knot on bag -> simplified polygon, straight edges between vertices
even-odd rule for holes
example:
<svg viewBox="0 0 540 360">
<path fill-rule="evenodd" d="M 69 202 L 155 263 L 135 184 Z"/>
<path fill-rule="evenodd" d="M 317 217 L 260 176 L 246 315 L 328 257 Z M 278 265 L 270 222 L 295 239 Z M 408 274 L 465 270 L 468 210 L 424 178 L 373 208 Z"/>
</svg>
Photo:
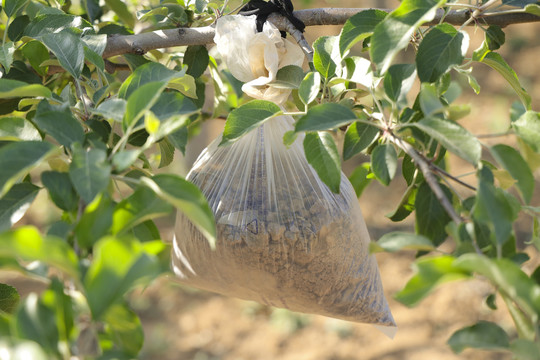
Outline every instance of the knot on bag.
<svg viewBox="0 0 540 360">
<path fill-rule="evenodd" d="M 217 21 L 214 41 L 225 64 L 235 78 L 245 83 L 242 87 L 243 92 L 253 98 L 271 101 L 277 104 L 283 104 L 291 93 L 290 89 L 277 88 L 270 85 L 275 80 L 279 69 L 288 65 L 302 66 L 304 55 L 300 47 L 296 44 L 281 37 L 280 31 L 272 24 L 268 22 L 264 23 L 262 32 L 257 32 L 256 16 L 247 16 L 234 15 L 221 17 Z"/>
</svg>

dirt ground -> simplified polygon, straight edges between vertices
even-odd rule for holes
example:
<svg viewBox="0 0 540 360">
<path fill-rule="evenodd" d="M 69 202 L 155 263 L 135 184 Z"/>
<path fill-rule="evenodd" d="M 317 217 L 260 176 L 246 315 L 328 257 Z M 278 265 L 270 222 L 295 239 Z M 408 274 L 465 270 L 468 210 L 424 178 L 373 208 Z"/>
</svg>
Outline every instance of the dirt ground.
<svg viewBox="0 0 540 360">
<path fill-rule="evenodd" d="M 355 360 L 450 360 L 458 359 L 486 360 L 511 359 L 507 353 L 466 350 L 456 356 L 445 343 L 454 331 L 482 319 L 496 322 L 512 334 L 512 322 L 505 310 L 491 311 L 485 304 L 485 298 L 494 290 L 480 280 L 447 283 L 414 308 L 408 308 L 393 300 L 393 294 L 402 289 L 412 274 L 413 253 L 376 254 L 386 295 L 398 327 L 397 336 L 392 340 L 370 325 L 359 324 L 317 316 L 294 313 L 186 287 L 178 284 L 171 278 L 162 278 L 143 291 L 131 295 L 131 303 L 141 317 L 146 339 L 141 359 L 150 360 Z M 507 110 L 516 97 L 498 74 L 484 66 L 478 65 L 481 94 L 473 97 L 473 111 L 463 122 L 472 132 L 485 133 L 504 130 L 509 121 Z M 533 108 L 540 110 L 540 76 L 538 72 L 538 59 L 540 55 L 540 24 L 513 26 L 507 33 L 507 43 L 501 52 L 518 73 L 525 87 L 533 97 Z M 390 222 L 384 215 L 393 210 L 404 189 L 402 184 L 395 182 L 388 189 L 374 182 L 359 200 L 372 238 L 376 239 L 388 232 L 398 230 L 413 231 L 412 218 L 398 224 Z M 312 1 L 308 7 L 335 6 L 351 7 L 362 6 L 396 7 L 397 1 L 347 1 Z M 204 138 L 197 138 L 187 152 L 189 163 L 219 131 L 219 125 L 205 132 Z M 307 38 L 312 40 L 324 32 L 331 35 L 339 32 L 337 28 L 317 28 L 309 31 Z M 522 241 L 527 239 L 530 224 L 524 219 L 517 224 L 518 235 Z M 172 237 L 173 216 L 161 222 L 164 238 Z M 450 170 L 461 174 L 470 171 L 460 161 L 452 161 Z M 31 216 L 42 220 L 48 216 L 45 209 L 31 208 Z M 462 97 L 463 101 L 470 101 L 473 92 L 465 89 Z M 175 167 L 181 172 L 185 171 L 186 165 L 175 163 Z M 441 251 L 450 251 L 452 244 L 443 244 Z M 479 43 L 477 35 L 472 41 L 472 50 Z M 350 172 L 354 164 L 345 164 L 345 170 Z M 497 299 L 501 309 L 505 306 L 501 299 Z M 539 205 L 540 196 L 536 196 L 535 205 Z M 538 261 L 538 255 L 531 253 L 534 258 Z"/>
</svg>

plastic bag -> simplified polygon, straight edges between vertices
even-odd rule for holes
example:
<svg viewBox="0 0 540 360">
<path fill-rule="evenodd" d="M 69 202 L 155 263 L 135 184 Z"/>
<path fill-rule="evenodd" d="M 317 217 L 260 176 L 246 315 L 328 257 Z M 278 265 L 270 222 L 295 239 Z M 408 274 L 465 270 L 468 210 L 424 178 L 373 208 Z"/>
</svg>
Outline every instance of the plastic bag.
<svg viewBox="0 0 540 360">
<path fill-rule="evenodd" d="M 305 158 L 301 134 L 288 149 L 283 143 L 283 134 L 294 128 L 294 118 L 280 115 L 247 134 L 231 145 L 218 147 L 221 139 L 217 139 L 201 154 L 188 175 L 188 179 L 198 186 L 206 196 L 215 216 L 218 233 L 216 249 L 212 250 L 205 238 L 182 214 L 178 215 L 173 251 L 173 270 L 183 283 L 227 295 L 301 312 L 319 314 L 342 319 L 391 327 L 385 333 L 392 337 L 395 324 L 384 296 L 375 257 L 369 254 L 369 237 L 354 190 L 344 174 L 341 181 L 340 194 L 334 194 L 320 179 Z M 224 61 L 234 76 L 247 83 L 241 89 L 252 97 L 274 101 L 279 104 L 285 101 L 291 91 L 267 86 L 274 79 L 279 68 L 288 64 L 302 65 L 303 55 L 299 47 L 280 37 L 279 32 L 273 25 L 266 23 L 262 33 L 256 33 L 254 17 L 233 16 L 220 18 L 217 24 L 215 41 Z"/>
</svg>

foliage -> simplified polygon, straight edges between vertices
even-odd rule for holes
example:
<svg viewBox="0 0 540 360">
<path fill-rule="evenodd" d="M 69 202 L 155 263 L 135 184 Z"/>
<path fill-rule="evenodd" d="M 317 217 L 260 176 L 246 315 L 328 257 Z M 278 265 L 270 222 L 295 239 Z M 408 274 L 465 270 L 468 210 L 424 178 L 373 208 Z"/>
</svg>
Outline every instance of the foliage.
<svg viewBox="0 0 540 360">
<path fill-rule="evenodd" d="M 0 266 L 46 282 L 47 290 L 21 298 L 13 287 L 0 283 L 0 350 L 7 353 L 28 352 L 33 359 L 82 357 L 127 359 L 138 356 L 143 344 L 142 324 L 124 297 L 132 288 L 145 285 L 168 270 L 168 251 L 153 220 L 177 209 L 184 212 L 213 244 L 216 237 L 215 221 L 203 195 L 195 186 L 177 175 L 154 173 L 172 162 L 175 148 L 183 152 L 191 135 L 206 118 L 228 116 L 221 146 L 225 146 L 262 123 L 284 111 L 273 104 L 244 97 L 238 83 L 202 45 L 102 59 L 108 36 L 169 28 L 208 26 L 217 15 L 234 9 L 240 2 L 170 0 L 145 4 L 113 0 L 81 2 L 81 8 L 65 1 L 4 0 L 2 4 L 2 41 L 0 51 Z M 339 36 L 324 36 L 314 42 L 314 60 L 308 72 L 296 67 L 282 68 L 274 85 L 294 89 L 289 106 L 297 121 L 294 130 L 284 135 L 284 141 L 291 144 L 301 133 L 308 161 L 332 191 L 339 191 L 341 161 L 366 153 L 371 159 L 353 172 L 350 179 L 359 196 L 373 178 L 388 187 L 400 175 L 409 186 L 390 218 L 398 222 L 415 213 L 415 233 L 391 232 L 372 245 L 372 251 L 418 250 L 415 274 L 395 298 L 412 307 L 443 282 L 480 276 L 493 286 L 493 293 L 504 301 L 514 321 L 517 335 L 485 320 L 459 330 L 448 341 L 456 353 L 470 347 L 508 351 L 519 359 L 533 359 L 538 353 L 540 337 L 540 268 L 530 277 L 521 268 L 529 258 L 516 244 L 514 221 L 522 213 L 534 222 L 530 245 L 540 249 L 540 208 L 532 206 L 540 139 L 540 114 L 532 110 L 531 100 L 514 71 L 496 51 L 506 40 L 502 28 L 475 24 L 486 36 L 484 44 L 469 57 L 467 32 L 442 22 L 436 26 L 422 27 L 439 9 L 460 8 L 459 1 L 405 0 L 390 14 L 376 10 L 363 11 L 348 20 Z M 478 93 L 473 67 L 482 62 L 504 77 L 521 103 L 512 108 L 506 135 L 520 147 L 499 144 L 490 147 L 459 123 L 469 107 L 454 103 L 464 79 Z M 45 229 L 17 225 L 40 191 L 46 193 L 57 215 Z M 474 9 L 478 12 L 538 12 L 536 1 L 484 1 Z M 444 170 L 450 156 L 457 156 L 468 162 L 476 177 L 475 187 Z M 415 51 L 415 63 L 396 63 L 399 53 L 410 45 Z M 206 86 L 214 86 L 213 108 L 204 107 Z M 455 244 L 454 252 L 443 254 L 437 248 L 445 239 Z M 344 136 L 343 147 L 339 152 L 334 138 Z M 366 57 L 350 55 L 353 49 L 361 50 Z"/>
</svg>

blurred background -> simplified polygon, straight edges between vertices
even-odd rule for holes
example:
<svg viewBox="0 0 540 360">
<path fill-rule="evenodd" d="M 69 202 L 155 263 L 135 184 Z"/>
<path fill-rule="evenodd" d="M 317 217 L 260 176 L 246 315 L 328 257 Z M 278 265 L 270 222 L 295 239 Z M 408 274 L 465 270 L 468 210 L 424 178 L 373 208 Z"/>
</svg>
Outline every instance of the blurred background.
<svg viewBox="0 0 540 360">
<path fill-rule="evenodd" d="M 507 330 L 512 329 L 510 316 L 503 310 L 492 311 L 485 304 L 485 298 L 492 292 L 488 285 L 478 280 L 445 284 L 415 308 L 408 308 L 393 300 L 393 295 L 404 286 L 412 274 L 413 252 L 402 252 L 395 254 L 376 254 L 385 291 L 398 327 L 397 336 L 392 340 L 371 326 L 322 317 L 290 312 L 190 288 L 176 283 L 172 277 L 164 277 L 142 291 L 131 294 L 131 302 L 135 311 L 140 315 L 145 331 L 145 344 L 141 359 L 246 360 L 280 359 L 285 360 L 332 360 L 365 359 L 391 360 L 508 359 L 509 355 L 502 353 L 467 350 L 458 355 L 452 353 L 446 342 L 453 332 L 480 319 L 494 321 Z M 516 98 L 512 90 L 499 74 L 482 64 L 477 64 L 473 73 L 477 78 L 482 89 L 478 96 L 465 83 L 461 83 L 463 91 L 458 102 L 472 103 L 472 111 L 461 123 L 475 134 L 496 133 L 507 129 L 510 121 L 509 108 Z M 540 24 L 512 25 L 506 29 L 506 42 L 499 51 L 517 73 L 523 85 L 533 98 L 533 109 L 538 111 L 540 102 Z M 359 200 L 371 237 L 375 240 L 391 230 L 414 231 L 414 215 L 400 223 L 392 223 L 385 215 L 394 210 L 406 186 L 396 178 L 387 188 L 373 181 Z M 224 123 L 221 119 L 206 122 L 200 134 L 191 140 L 185 158 L 178 153 L 175 162 L 166 171 L 185 174 L 201 150 L 221 132 Z M 311 1 L 295 0 L 295 9 L 326 7 L 364 7 L 395 8 L 400 4 L 396 1 L 315 0 Z M 59 215 L 39 205 L 45 203 L 38 198 L 24 221 L 36 224 L 46 224 Z M 307 27 L 306 38 L 312 43 L 318 36 L 339 34 L 340 26 Z M 516 223 L 517 236 L 522 244 L 530 238 L 531 223 L 524 219 Z M 174 231 L 174 215 L 159 221 L 164 239 L 171 239 Z M 471 37 L 469 55 L 483 40 L 483 30 L 467 27 L 467 31 Z M 464 162 L 451 158 L 449 168 L 451 174 L 463 174 L 472 170 Z M 21 279 L 15 284 L 23 294 L 36 289 L 37 284 Z M 365 159 L 355 159 L 344 164 L 344 172 L 348 174 Z M 414 52 L 410 50 L 403 55 L 402 61 L 413 61 Z M 528 250 L 533 263 L 539 264 L 538 255 Z M 446 243 L 441 246 L 442 251 L 451 250 L 451 244 Z M 540 205 L 538 190 L 532 205 Z M 485 138 L 482 142 L 489 144 L 491 139 Z M 512 138 L 508 136 L 508 143 L 512 145 Z M 366 56 L 353 49 L 357 55 Z"/>
</svg>

